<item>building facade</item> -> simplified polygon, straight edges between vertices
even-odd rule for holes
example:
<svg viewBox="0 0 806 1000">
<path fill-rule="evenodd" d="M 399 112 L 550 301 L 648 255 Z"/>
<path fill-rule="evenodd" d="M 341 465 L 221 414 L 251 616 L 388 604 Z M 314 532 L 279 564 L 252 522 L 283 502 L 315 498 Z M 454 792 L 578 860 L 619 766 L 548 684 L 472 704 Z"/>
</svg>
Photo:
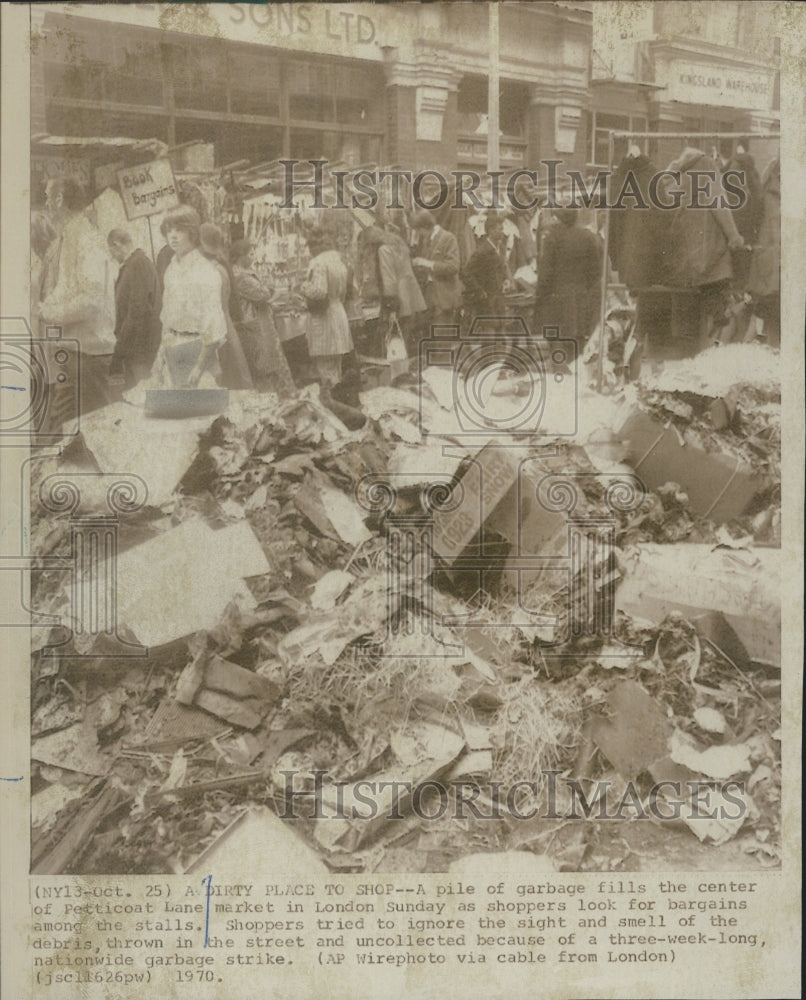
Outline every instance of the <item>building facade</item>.
<svg viewBox="0 0 806 1000">
<path fill-rule="evenodd" d="M 377 162 L 415 170 L 486 169 L 490 14 L 486 3 L 296 4 L 216 4 L 122 4 L 114 6 L 90 4 L 32 4 L 32 135 L 157 139 L 172 147 L 202 141 L 214 149 L 216 167 L 243 161 L 261 165 L 282 158 L 321 158 L 348 167 Z M 763 132 L 778 128 L 778 55 L 774 4 L 721 1 L 712 3 L 635 0 L 626 4 L 566 2 L 499 3 L 500 166 L 506 173 L 556 158 L 567 168 L 592 170 L 606 165 L 609 129 L 659 132 Z"/>
<path fill-rule="evenodd" d="M 683 0 L 637 1 L 626 4 L 594 4 L 590 118 L 587 139 L 587 161 L 592 165 L 606 166 L 608 133 L 610 129 L 665 133 L 672 132 L 715 133 L 761 133 L 779 130 L 780 42 L 777 32 L 777 9 L 774 3 L 733 0 L 705 3 Z M 752 146 L 760 155 L 772 151 L 772 144 L 760 140 Z"/>
<path fill-rule="evenodd" d="M 486 4 L 300 4 L 118 5 L 109 21 L 109 7 L 89 4 L 33 5 L 32 134 L 158 138 L 173 147 L 196 139 L 215 144 L 217 166 L 244 159 L 256 164 L 282 158 L 322 157 L 351 166 L 381 162 L 413 169 L 485 168 L 487 153 L 488 10 Z M 543 158 L 563 158 L 580 167 L 585 161 L 584 126 L 588 103 L 592 16 L 588 3 L 526 3 L 500 6 L 500 145 L 502 170 L 512 170 Z"/>
</svg>

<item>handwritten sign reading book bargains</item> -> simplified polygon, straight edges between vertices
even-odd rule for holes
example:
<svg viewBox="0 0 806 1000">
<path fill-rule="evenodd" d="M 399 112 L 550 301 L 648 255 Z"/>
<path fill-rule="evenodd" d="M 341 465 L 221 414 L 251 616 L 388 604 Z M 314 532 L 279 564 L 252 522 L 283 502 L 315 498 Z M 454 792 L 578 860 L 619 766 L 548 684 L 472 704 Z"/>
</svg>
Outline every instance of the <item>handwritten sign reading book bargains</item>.
<svg viewBox="0 0 806 1000">
<path fill-rule="evenodd" d="M 120 190 L 127 216 L 130 220 L 160 213 L 179 204 L 177 189 L 169 159 L 162 159 L 117 171 Z"/>
</svg>

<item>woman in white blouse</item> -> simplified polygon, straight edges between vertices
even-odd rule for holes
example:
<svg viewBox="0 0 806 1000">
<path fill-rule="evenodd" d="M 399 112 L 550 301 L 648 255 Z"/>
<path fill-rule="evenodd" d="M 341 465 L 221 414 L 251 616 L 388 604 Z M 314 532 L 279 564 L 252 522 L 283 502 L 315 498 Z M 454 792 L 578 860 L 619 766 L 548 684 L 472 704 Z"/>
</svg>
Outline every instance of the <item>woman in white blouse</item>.
<svg viewBox="0 0 806 1000">
<path fill-rule="evenodd" d="M 161 318 L 163 333 L 160 353 L 155 363 L 154 374 L 161 383 L 175 386 L 192 387 L 202 384 L 215 385 L 215 379 L 221 373 L 216 352 L 227 338 L 227 325 L 222 303 L 222 281 L 219 271 L 199 250 L 200 217 L 190 206 L 181 206 L 166 213 L 160 229 L 174 255 L 165 272 Z"/>
</svg>

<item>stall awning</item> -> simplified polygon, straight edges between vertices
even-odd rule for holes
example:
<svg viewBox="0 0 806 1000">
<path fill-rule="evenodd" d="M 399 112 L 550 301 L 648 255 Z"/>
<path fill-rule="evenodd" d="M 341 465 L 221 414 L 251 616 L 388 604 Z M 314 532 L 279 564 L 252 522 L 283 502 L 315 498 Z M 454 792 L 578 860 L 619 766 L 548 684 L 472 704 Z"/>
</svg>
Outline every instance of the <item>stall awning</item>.
<svg viewBox="0 0 806 1000">
<path fill-rule="evenodd" d="M 50 152 L 64 154 L 72 151 L 93 154 L 104 152 L 147 154 L 156 159 L 166 154 L 168 148 L 167 144 L 155 138 L 149 139 L 137 139 L 126 137 L 81 137 L 59 136 L 40 133 L 32 135 L 31 140 L 32 151 L 36 153 Z"/>
</svg>

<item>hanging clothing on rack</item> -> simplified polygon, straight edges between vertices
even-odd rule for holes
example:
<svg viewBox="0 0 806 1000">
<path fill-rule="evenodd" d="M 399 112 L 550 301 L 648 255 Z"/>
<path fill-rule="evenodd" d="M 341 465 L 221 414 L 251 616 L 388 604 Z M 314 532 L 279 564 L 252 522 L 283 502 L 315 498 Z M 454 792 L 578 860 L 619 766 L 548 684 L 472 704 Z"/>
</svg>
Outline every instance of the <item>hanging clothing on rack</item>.
<svg viewBox="0 0 806 1000">
<path fill-rule="evenodd" d="M 730 170 L 739 175 L 731 178 L 731 185 L 733 189 L 739 188 L 743 195 L 741 204 L 731 210 L 738 231 L 748 245 L 756 242 L 763 204 L 763 194 L 761 180 L 752 155 L 744 151 L 740 147 L 727 162 L 722 172 L 723 176 Z"/>
<path fill-rule="evenodd" d="M 620 280 L 632 292 L 659 282 L 662 215 L 661 211 L 653 206 L 649 194 L 649 184 L 657 169 L 647 156 L 640 154 L 634 157 L 628 156 L 622 160 L 612 177 L 612 199 L 616 202 L 610 213 L 609 258 Z"/>
<path fill-rule="evenodd" d="M 748 282 L 748 289 L 753 298 L 753 312 L 764 320 L 764 334 L 768 343 L 774 346 L 780 346 L 780 267 L 781 233 L 780 160 L 776 156 L 765 169 L 761 183 L 763 195 L 763 203 L 757 240 L 751 259 Z"/>
<path fill-rule="evenodd" d="M 731 210 L 735 224 L 745 244 L 750 247 L 756 243 L 763 204 L 763 195 L 761 181 L 752 156 L 739 147 L 723 168 L 723 176 L 730 171 L 734 173 L 730 180 L 733 189 L 739 188 L 742 193 L 742 203 Z M 746 289 L 750 267 L 750 254 L 743 250 L 734 255 L 733 261 L 735 289 L 742 292 Z"/>
<path fill-rule="evenodd" d="M 679 157 L 670 163 L 668 169 L 681 174 L 679 187 L 682 192 L 679 205 L 667 211 L 668 223 L 661 246 L 662 274 L 663 283 L 676 288 L 696 288 L 730 280 L 733 276 L 731 251 L 744 245 L 730 209 L 718 206 L 720 190 L 716 180 L 720 172 L 717 162 L 698 149 L 688 146 Z M 670 202 L 669 194 L 664 194 L 664 201 Z M 714 208 L 699 208 L 713 203 Z M 694 208 L 695 199 L 698 207 Z"/>
</svg>

